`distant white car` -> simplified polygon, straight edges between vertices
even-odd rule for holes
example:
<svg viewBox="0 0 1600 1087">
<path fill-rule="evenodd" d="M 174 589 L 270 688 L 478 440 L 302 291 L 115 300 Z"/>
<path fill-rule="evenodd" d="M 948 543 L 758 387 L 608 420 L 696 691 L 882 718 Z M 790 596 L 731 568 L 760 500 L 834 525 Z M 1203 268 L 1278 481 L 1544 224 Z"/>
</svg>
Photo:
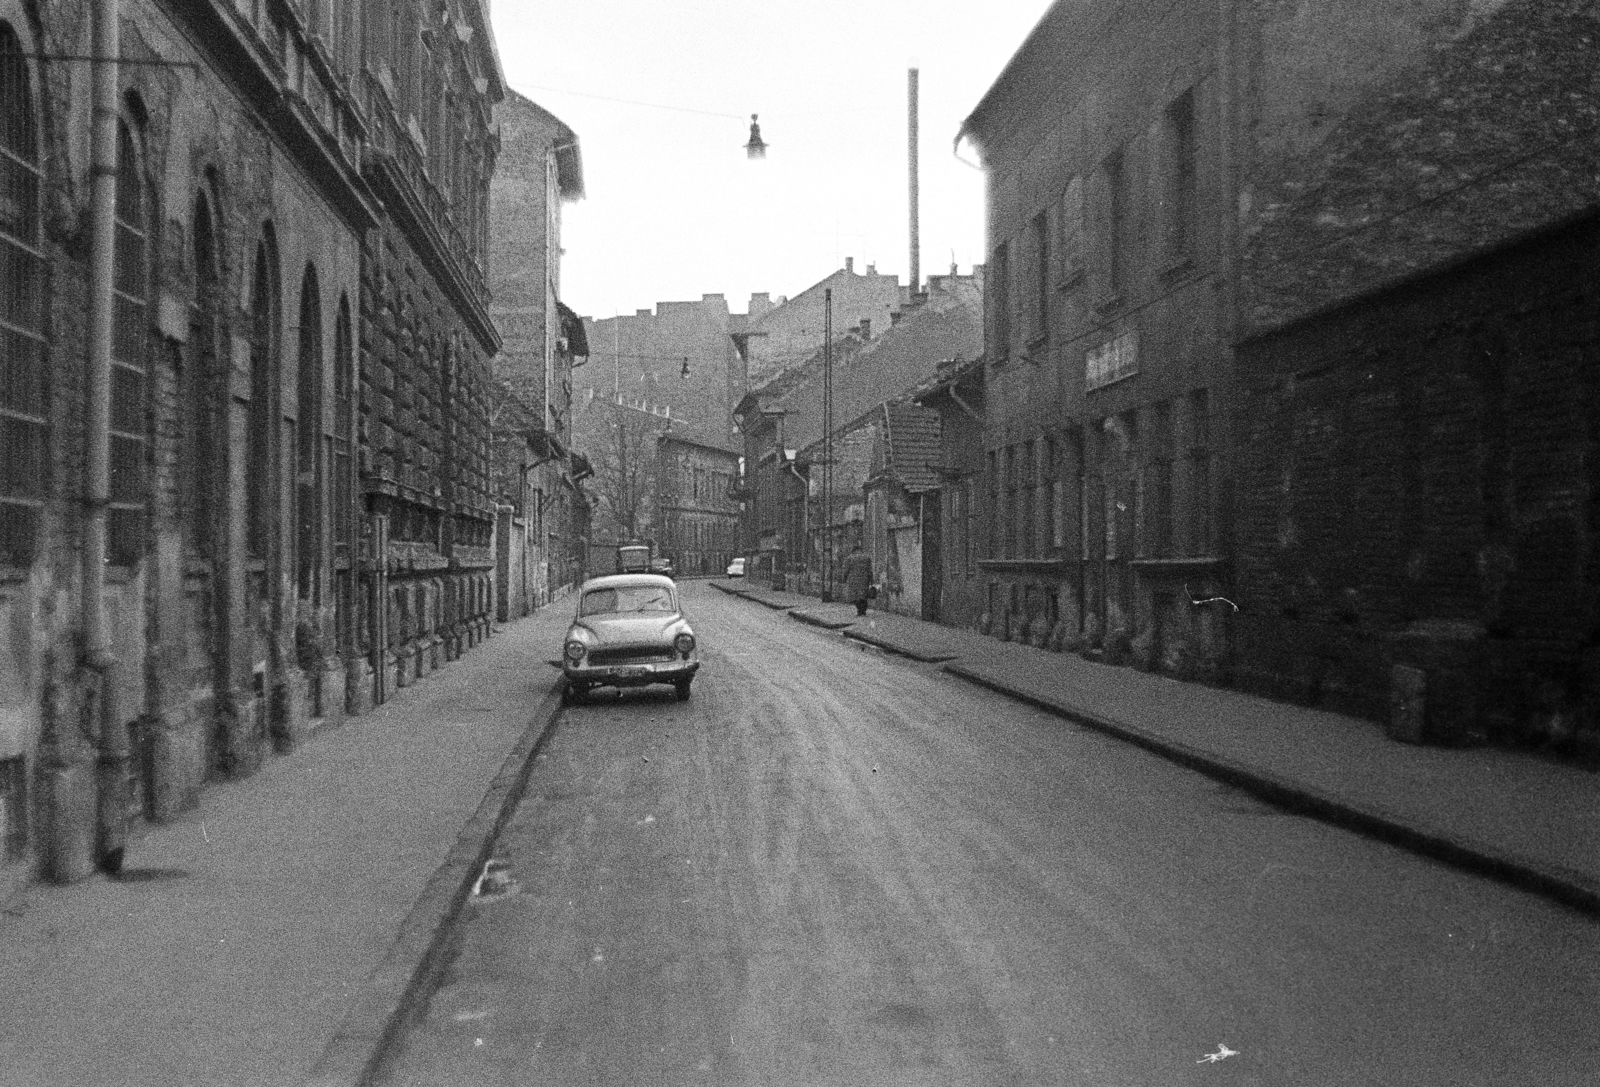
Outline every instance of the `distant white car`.
<svg viewBox="0 0 1600 1087">
<path fill-rule="evenodd" d="M 742 577 L 745 575 L 746 561 L 745 557 L 737 557 L 731 561 L 726 570 L 726 576 L 731 578 L 736 577 Z"/>
<path fill-rule="evenodd" d="M 603 686 L 626 687 L 663 684 L 674 686 L 679 701 L 689 699 L 692 680 L 700 665 L 693 631 L 679 607 L 676 584 L 669 578 L 654 574 L 621 574 L 590 579 L 581 586 L 576 617 L 566 633 L 563 646 L 564 701 L 577 702 L 592 688 Z"/>
</svg>

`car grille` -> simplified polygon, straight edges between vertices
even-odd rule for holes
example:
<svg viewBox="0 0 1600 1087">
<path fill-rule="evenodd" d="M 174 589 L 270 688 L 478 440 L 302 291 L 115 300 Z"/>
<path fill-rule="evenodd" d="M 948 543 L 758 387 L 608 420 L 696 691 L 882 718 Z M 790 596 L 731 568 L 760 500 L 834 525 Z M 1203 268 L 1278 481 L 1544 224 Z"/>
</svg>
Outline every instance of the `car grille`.
<svg viewBox="0 0 1600 1087">
<path fill-rule="evenodd" d="M 588 663 L 594 666 L 614 664 L 661 662 L 673 660 L 677 654 L 657 646 L 596 649 L 588 654 Z"/>
</svg>

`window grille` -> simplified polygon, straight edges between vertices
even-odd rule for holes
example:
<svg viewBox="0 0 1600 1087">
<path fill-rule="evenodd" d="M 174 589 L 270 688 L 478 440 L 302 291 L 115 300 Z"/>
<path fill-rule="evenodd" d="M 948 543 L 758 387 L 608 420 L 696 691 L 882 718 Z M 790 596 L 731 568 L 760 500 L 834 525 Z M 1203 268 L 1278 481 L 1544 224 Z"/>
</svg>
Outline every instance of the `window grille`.
<svg viewBox="0 0 1600 1087">
<path fill-rule="evenodd" d="M 109 453 L 110 485 L 107 531 L 107 561 L 114 566 L 131 566 L 138 562 L 143 552 L 148 490 L 148 411 L 146 385 L 148 331 L 147 306 L 149 248 L 147 194 L 135 140 L 126 122 L 119 122 L 116 212 L 111 389 L 111 419 Z"/>
<path fill-rule="evenodd" d="M 251 349 L 251 401 L 245 453 L 246 482 L 247 546 L 252 557 L 263 558 L 267 552 L 270 529 L 268 488 L 270 484 L 268 451 L 271 425 L 270 394 L 274 377 L 276 286 L 267 244 L 264 240 L 257 245 L 251 306 L 252 326 Z"/>
<path fill-rule="evenodd" d="M 43 328 L 42 254 L 39 247 L 41 182 L 31 84 L 18 39 L 8 25 L 0 21 L 0 566 L 30 566 L 39 552 L 43 505 L 50 477 L 48 450 L 48 379 Z"/>
<path fill-rule="evenodd" d="M 352 351 L 351 319 L 348 300 L 341 300 L 335 333 L 334 358 L 334 406 L 332 456 L 333 485 L 333 534 L 337 561 L 348 562 L 353 530 L 352 485 L 352 449 L 354 362 Z"/>
</svg>

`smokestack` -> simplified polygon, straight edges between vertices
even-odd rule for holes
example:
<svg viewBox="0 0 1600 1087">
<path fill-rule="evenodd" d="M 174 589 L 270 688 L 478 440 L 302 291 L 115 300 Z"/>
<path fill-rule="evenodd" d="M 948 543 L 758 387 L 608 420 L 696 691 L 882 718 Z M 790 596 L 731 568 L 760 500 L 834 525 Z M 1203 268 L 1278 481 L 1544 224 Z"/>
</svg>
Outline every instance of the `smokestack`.
<svg viewBox="0 0 1600 1087">
<path fill-rule="evenodd" d="M 918 171 L 918 69 L 914 67 L 908 70 L 908 144 L 909 166 L 909 286 L 914 295 L 920 288 L 920 244 L 918 216 L 919 212 Z"/>
</svg>

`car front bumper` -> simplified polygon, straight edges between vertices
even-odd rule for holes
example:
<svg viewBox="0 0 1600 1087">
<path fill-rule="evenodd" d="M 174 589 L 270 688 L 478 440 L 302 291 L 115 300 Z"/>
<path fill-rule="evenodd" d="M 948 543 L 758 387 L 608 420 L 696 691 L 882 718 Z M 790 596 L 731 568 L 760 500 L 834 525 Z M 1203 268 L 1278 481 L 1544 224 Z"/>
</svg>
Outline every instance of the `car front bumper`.
<svg viewBox="0 0 1600 1087">
<path fill-rule="evenodd" d="M 655 684 L 674 684 L 693 676 L 701 665 L 697 659 L 676 660 L 591 666 L 585 663 L 574 666 L 568 661 L 562 669 L 569 683 L 587 686 L 605 686 L 628 687 Z"/>
</svg>

